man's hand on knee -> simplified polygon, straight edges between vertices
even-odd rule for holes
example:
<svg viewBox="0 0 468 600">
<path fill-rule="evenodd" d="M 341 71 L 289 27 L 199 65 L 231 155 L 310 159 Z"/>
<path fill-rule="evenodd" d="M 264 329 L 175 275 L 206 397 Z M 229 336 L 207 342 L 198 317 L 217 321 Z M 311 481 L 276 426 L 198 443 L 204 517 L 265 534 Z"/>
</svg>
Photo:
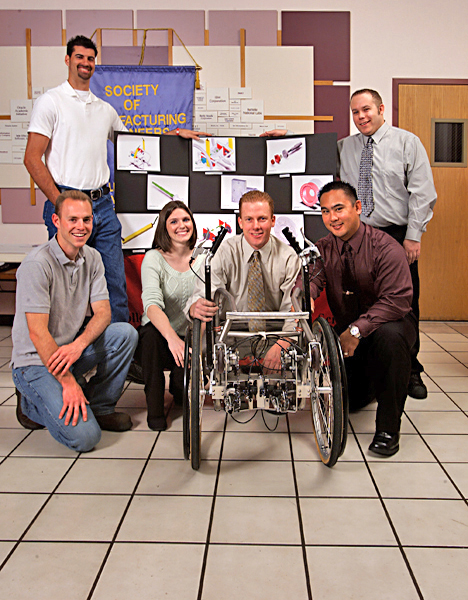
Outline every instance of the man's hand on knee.
<svg viewBox="0 0 468 600">
<path fill-rule="evenodd" d="M 56 351 L 51 355 L 46 365 L 50 373 L 56 377 L 67 373 L 72 365 L 76 362 L 84 350 L 76 339 L 74 342 L 58 347 Z"/>
<path fill-rule="evenodd" d="M 82 389 L 73 376 L 69 373 L 61 381 L 63 392 L 63 406 L 59 416 L 61 420 L 65 414 L 65 425 L 68 426 L 71 420 L 72 426 L 76 426 L 81 412 L 83 417 L 83 421 L 87 422 L 87 410 L 86 405 L 89 403 L 84 394 Z"/>
<path fill-rule="evenodd" d="M 343 354 L 345 358 L 352 357 L 359 343 L 359 339 L 352 335 L 351 334 L 349 329 L 346 329 L 340 336 L 340 341 Z"/>
</svg>

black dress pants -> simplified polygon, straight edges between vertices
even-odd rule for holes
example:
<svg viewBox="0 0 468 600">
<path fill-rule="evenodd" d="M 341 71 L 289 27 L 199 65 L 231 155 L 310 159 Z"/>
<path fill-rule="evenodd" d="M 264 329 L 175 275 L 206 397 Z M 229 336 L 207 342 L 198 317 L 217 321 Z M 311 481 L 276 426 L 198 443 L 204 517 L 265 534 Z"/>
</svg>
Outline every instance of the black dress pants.
<svg viewBox="0 0 468 600">
<path fill-rule="evenodd" d="M 152 419 L 157 419 L 164 416 L 164 404 L 165 382 L 164 370 L 170 370 L 170 391 L 177 399 L 182 398 L 183 386 L 183 368 L 176 365 L 175 361 L 166 340 L 159 331 L 152 323 L 148 323 L 140 328 L 139 333 L 140 338 L 137 353 L 137 358 L 142 367 L 148 413 L 147 417 L 149 424 Z"/>
<path fill-rule="evenodd" d="M 378 403 L 376 419 L 376 431 L 383 431 L 389 433 L 399 433 L 401 420 L 407 394 L 407 389 L 411 371 L 411 349 L 415 343 L 417 329 L 415 316 L 411 313 L 404 318 L 400 320 L 383 324 L 375 331 L 365 338 L 361 339 L 353 357 L 346 358 L 345 361 L 349 392 L 349 406 L 351 411 L 360 409 L 376 398 Z"/>
<path fill-rule="evenodd" d="M 417 358 L 420 348 L 419 323 L 419 317 L 420 313 L 419 308 L 420 286 L 418 267 L 418 260 L 409 265 L 413 288 L 412 310 L 417 320 L 417 338 L 411 352 L 412 372 L 420 373 L 425 370 Z M 407 227 L 406 225 L 389 225 L 391 226 L 379 228 L 383 231 L 387 233 L 402 245 L 405 239 Z"/>
</svg>

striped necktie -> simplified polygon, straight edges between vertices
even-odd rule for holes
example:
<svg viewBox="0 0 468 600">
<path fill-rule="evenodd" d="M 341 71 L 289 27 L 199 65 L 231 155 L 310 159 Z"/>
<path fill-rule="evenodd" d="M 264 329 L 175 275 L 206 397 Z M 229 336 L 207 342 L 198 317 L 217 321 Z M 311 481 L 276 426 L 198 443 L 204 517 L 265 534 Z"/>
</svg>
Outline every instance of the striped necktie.
<svg viewBox="0 0 468 600">
<path fill-rule="evenodd" d="M 265 309 L 265 299 L 264 284 L 260 261 L 260 256 L 259 251 L 254 251 L 249 261 L 248 278 L 248 311 L 253 312 L 263 312 Z M 264 319 L 251 319 L 249 322 L 249 331 L 259 331 L 265 329 L 266 323 Z"/>
<path fill-rule="evenodd" d="M 358 189 L 357 191 L 358 197 L 362 204 L 362 212 L 368 218 L 374 209 L 374 207 L 372 173 L 373 157 L 373 138 L 369 137 L 367 142 L 363 148 L 361 158 L 359 172 Z"/>
</svg>

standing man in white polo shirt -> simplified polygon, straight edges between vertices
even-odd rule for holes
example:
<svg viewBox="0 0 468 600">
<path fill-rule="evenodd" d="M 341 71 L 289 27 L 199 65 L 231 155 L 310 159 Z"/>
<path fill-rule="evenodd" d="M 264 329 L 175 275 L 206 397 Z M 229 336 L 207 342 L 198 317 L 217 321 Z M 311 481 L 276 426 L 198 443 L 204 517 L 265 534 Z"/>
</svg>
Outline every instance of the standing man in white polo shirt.
<svg viewBox="0 0 468 600">
<path fill-rule="evenodd" d="M 68 41 L 65 62 L 68 67 L 68 80 L 61 85 L 48 91 L 36 100 L 31 119 L 24 163 L 32 178 L 48 199 L 45 203 L 43 216 L 51 240 L 56 231 L 52 218 L 56 199 L 64 189 L 78 189 L 90 196 L 93 202 L 93 231 L 87 244 L 99 251 L 103 260 L 112 313 L 112 322 L 128 322 L 128 312 L 125 275 L 121 241 L 121 226 L 115 214 L 108 183 L 110 174 L 107 162 L 107 139 L 113 141 L 114 131 L 127 131 L 113 107 L 95 96 L 89 89 L 90 81 L 95 69 L 96 47 L 91 40 L 83 36 L 78 36 Z M 41 160 L 45 154 L 45 164 Z"/>
</svg>

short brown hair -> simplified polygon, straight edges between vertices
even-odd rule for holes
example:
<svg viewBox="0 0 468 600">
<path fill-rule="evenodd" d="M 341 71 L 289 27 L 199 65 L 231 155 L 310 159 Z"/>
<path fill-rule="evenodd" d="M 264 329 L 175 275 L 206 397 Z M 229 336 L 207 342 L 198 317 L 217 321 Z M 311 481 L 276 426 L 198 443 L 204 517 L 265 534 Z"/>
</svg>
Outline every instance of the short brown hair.
<svg viewBox="0 0 468 600">
<path fill-rule="evenodd" d="M 91 206 L 91 211 L 93 207 L 91 198 L 82 191 L 70 189 L 72 190 L 64 190 L 57 198 L 55 202 L 55 214 L 60 217 L 61 208 L 63 203 L 66 199 L 81 201 L 87 201 Z"/>
<path fill-rule="evenodd" d="M 350 99 L 350 102 L 356 96 L 367 93 L 371 95 L 374 102 L 378 109 L 383 103 L 383 101 L 381 95 L 375 90 L 368 88 L 364 88 L 359 90 L 358 90 L 353 93 Z"/>
<path fill-rule="evenodd" d="M 260 202 L 267 202 L 270 208 L 272 217 L 274 214 L 274 202 L 272 198 L 268 193 L 257 190 L 253 190 L 244 194 L 241 198 L 239 202 L 239 215 L 241 216 L 242 212 L 242 208 L 243 204 L 247 203 Z"/>
<path fill-rule="evenodd" d="M 192 235 L 189 241 L 190 250 L 194 248 L 197 238 L 197 229 L 192 212 L 184 202 L 178 200 L 176 201 L 171 201 L 164 206 L 160 212 L 154 237 L 153 241 L 152 248 L 156 249 L 160 249 L 164 252 L 170 252 L 172 245 L 172 241 L 168 233 L 166 224 L 168 219 L 174 210 L 181 209 L 185 211 L 189 216 L 193 225 L 193 230 Z"/>
</svg>

